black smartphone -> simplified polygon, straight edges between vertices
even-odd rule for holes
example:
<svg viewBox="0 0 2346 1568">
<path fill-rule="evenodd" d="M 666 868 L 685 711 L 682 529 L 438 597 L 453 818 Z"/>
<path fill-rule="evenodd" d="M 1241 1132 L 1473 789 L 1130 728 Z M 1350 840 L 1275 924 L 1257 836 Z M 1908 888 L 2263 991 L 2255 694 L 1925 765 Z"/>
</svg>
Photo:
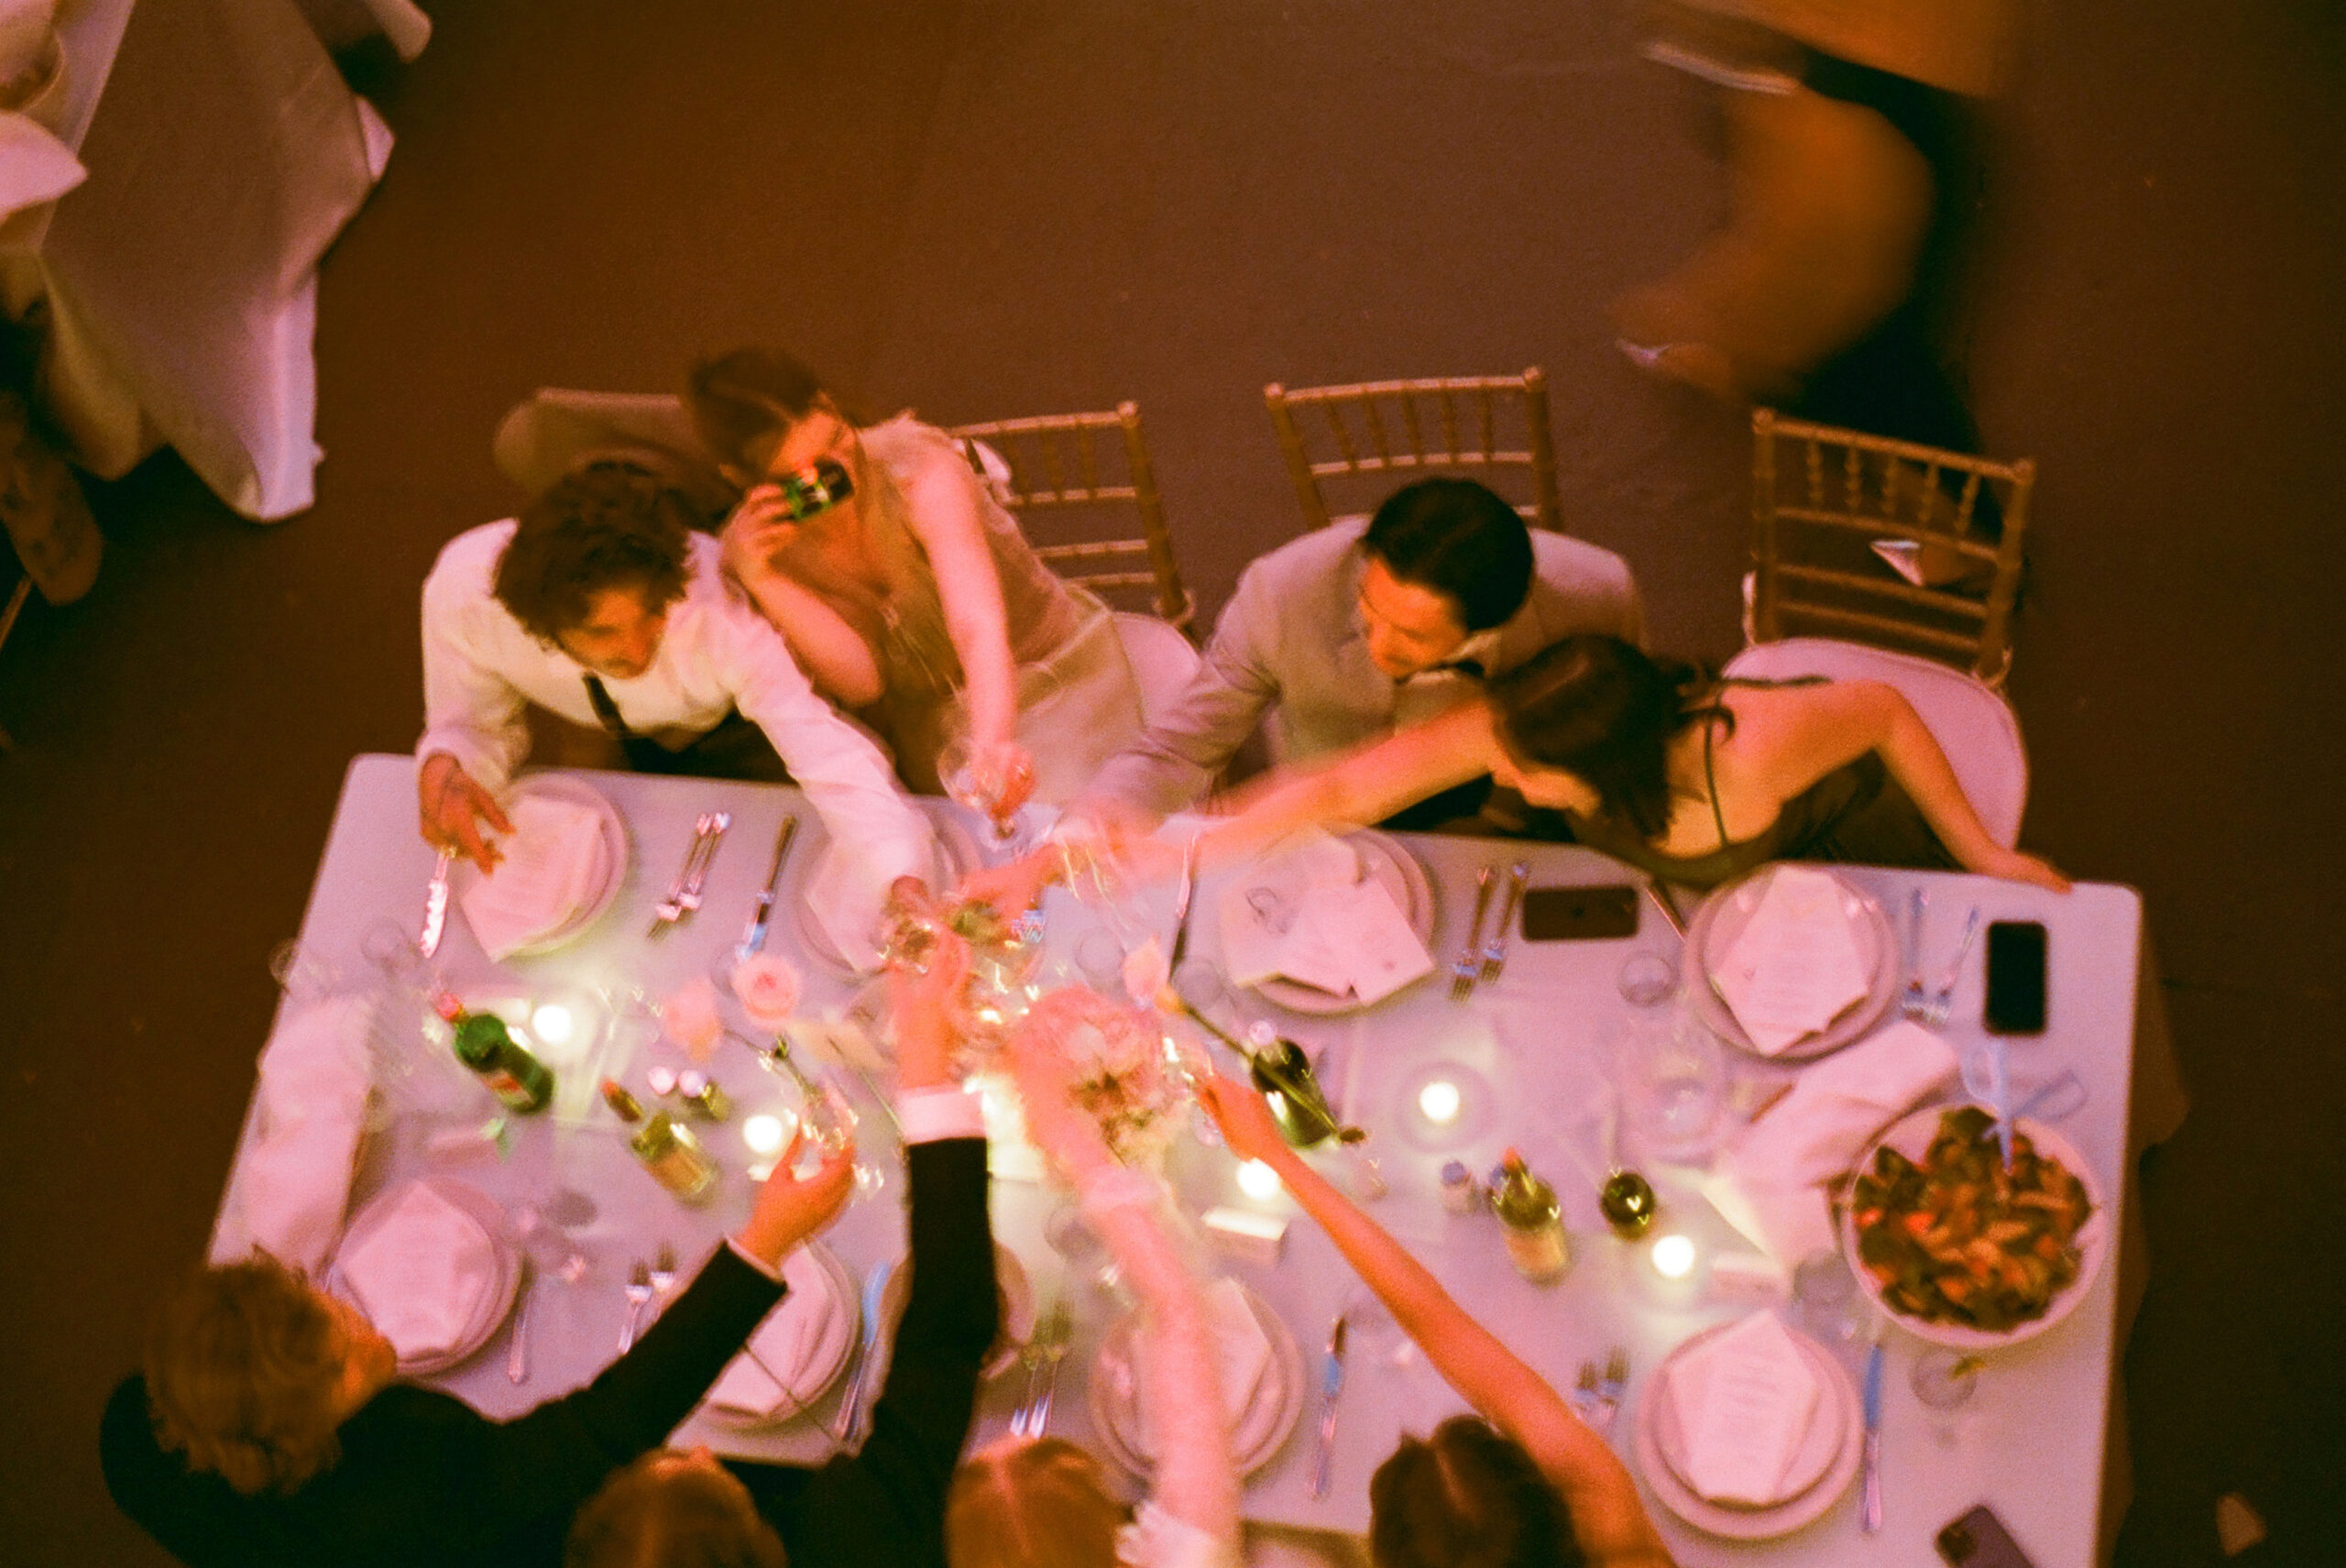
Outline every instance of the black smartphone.
<svg viewBox="0 0 2346 1568">
<path fill-rule="evenodd" d="M 1525 940 L 1606 939 L 1635 937 L 1639 925 L 1638 889 L 1623 884 L 1559 887 L 1535 887 L 1526 890 L 1521 906 L 1521 929 Z"/>
<path fill-rule="evenodd" d="M 1986 986 L 1983 1024 L 1989 1032 L 2001 1035 L 2032 1035 L 2043 1033 L 2045 1025 L 2047 937 L 2045 926 L 2036 922 L 1997 921 L 1987 928 Z"/>
<path fill-rule="evenodd" d="M 1984 1504 L 1974 1508 L 1939 1531 L 1935 1541 L 1940 1556 L 1954 1568 L 2035 1568 L 1993 1510 Z"/>
</svg>

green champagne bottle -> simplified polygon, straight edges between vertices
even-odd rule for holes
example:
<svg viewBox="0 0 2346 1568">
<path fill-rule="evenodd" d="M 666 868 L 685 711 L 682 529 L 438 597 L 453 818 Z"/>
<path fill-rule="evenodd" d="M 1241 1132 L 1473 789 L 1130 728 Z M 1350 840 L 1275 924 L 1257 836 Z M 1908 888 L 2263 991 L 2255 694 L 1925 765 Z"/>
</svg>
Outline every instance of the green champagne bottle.
<svg viewBox="0 0 2346 1568">
<path fill-rule="evenodd" d="M 1518 1151 L 1509 1147 L 1503 1156 L 1503 1177 L 1493 1197 L 1493 1208 L 1504 1227 L 1504 1239 L 1510 1261 L 1525 1278 L 1542 1283 L 1560 1277 L 1570 1266 L 1570 1252 L 1556 1195 L 1551 1186 L 1530 1172 Z"/>
<path fill-rule="evenodd" d="M 526 1047 L 514 1039 L 503 1020 L 490 1014 L 467 1012 L 453 996 L 442 996 L 436 1009 L 454 1027 L 454 1050 L 458 1058 L 482 1079 L 505 1106 L 521 1114 L 543 1110 L 550 1101 L 554 1084 L 553 1073 Z"/>
</svg>

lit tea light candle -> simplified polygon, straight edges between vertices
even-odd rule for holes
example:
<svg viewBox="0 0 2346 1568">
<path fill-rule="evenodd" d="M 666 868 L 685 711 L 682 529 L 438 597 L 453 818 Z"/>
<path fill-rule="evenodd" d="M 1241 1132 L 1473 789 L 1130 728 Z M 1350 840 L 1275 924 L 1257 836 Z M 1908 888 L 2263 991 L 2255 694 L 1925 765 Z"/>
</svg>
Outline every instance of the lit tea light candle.
<svg viewBox="0 0 2346 1568">
<path fill-rule="evenodd" d="M 555 1003 L 543 1003 L 535 1008 L 531 1016 L 531 1029 L 540 1040 L 549 1044 L 563 1044 L 572 1037 L 575 1026 L 572 1014 L 567 1007 Z"/>
<path fill-rule="evenodd" d="M 1456 1084 L 1446 1079 L 1436 1079 L 1422 1086 L 1418 1098 L 1420 1110 L 1428 1120 L 1439 1125 L 1447 1125 L 1455 1120 L 1461 1112 L 1463 1102 L 1462 1091 Z"/>
<path fill-rule="evenodd" d="M 784 1140 L 784 1124 L 779 1117 L 770 1114 L 757 1114 L 745 1119 L 742 1128 L 744 1142 L 754 1154 L 761 1156 L 773 1156 L 782 1149 Z"/>
<path fill-rule="evenodd" d="M 1247 1196 L 1258 1201 L 1265 1201 L 1274 1197 L 1281 1190 L 1282 1184 L 1277 1173 L 1268 1165 L 1259 1160 L 1249 1160 L 1239 1166 L 1237 1173 L 1237 1184 Z"/>
<path fill-rule="evenodd" d="M 1651 1246 L 1651 1261 L 1656 1272 L 1665 1278 L 1672 1280 L 1683 1279 L 1693 1271 L 1696 1259 L 1696 1245 L 1688 1236 L 1677 1234 L 1668 1234 L 1656 1238 Z"/>
</svg>

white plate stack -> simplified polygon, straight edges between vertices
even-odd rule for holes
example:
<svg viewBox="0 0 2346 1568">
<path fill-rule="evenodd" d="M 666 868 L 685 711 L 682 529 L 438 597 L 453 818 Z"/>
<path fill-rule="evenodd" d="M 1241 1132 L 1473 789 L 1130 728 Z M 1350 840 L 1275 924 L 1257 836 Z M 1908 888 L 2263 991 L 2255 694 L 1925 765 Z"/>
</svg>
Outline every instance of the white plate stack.
<svg viewBox="0 0 2346 1568">
<path fill-rule="evenodd" d="M 411 1181 L 368 1204 L 348 1229 L 328 1273 L 328 1288 L 359 1307 L 394 1346 L 401 1376 L 429 1376 L 458 1365 L 488 1341 L 511 1308 L 521 1277 L 518 1255 L 508 1239 L 504 1214 L 492 1199 L 464 1183 L 442 1176 Z"/>
<path fill-rule="evenodd" d="M 861 1310 L 852 1279 L 828 1249 L 817 1243 L 793 1252 L 782 1266 L 786 1296 L 751 1334 L 742 1353 L 729 1363 L 709 1391 L 705 1409 L 712 1419 L 737 1429 L 770 1426 L 792 1420 L 822 1396 L 838 1376 L 861 1330 Z"/>
<path fill-rule="evenodd" d="M 1235 1280 L 1222 1278 L 1205 1288 L 1209 1322 L 1216 1339 L 1225 1406 L 1233 1414 L 1233 1446 L 1241 1475 L 1250 1473 L 1273 1458 L 1292 1431 L 1302 1404 L 1304 1372 L 1301 1352 L 1289 1328 L 1262 1299 Z M 1143 1394 L 1148 1376 L 1146 1358 L 1155 1347 L 1145 1342 L 1137 1312 L 1117 1321 L 1103 1338 L 1087 1388 L 1091 1423 L 1117 1462 L 1137 1476 L 1152 1470 L 1158 1443 Z"/>
</svg>

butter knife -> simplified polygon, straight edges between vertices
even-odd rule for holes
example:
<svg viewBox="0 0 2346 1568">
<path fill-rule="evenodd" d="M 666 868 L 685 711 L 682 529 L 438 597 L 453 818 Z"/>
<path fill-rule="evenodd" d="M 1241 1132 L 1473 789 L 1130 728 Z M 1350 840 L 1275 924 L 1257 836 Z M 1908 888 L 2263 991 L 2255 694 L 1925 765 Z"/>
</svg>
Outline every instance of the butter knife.
<svg viewBox="0 0 2346 1568">
<path fill-rule="evenodd" d="M 761 951 L 766 940 L 771 914 L 785 863 L 797 827 L 795 816 L 786 816 L 781 825 L 767 881 L 757 898 L 751 918 L 736 950 L 736 960 L 746 959 Z"/>
<path fill-rule="evenodd" d="M 1862 1458 L 1861 1530 L 1868 1535 L 1878 1533 L 1882 1526 L 1883 1509 L 1880 1473 L 1880 1421 L 1885 1346 L 1877 1339 L 1869 1354 L 1863 1391 L 1864 1431 Z"/>
<path fill-rule="evenodd" d="M 417 946 L 422 956 L 428 959 L 435 955 L 444 933 L 449 896 L 449 876 L 453 856 L 452 850 L 444 848 L 438 853 L 426 891 L 422 921 L 419 933 Z"/>
<path fill-rule="evenodd" d="M 1324 1497 L 1329 1489 L 1338 1412 L 1338 1403 L 1345 1377 L 1344 1357 L 1347 1329 L 1346 1314 L 1339 1313 L 1332 1322 L 1324 1357 L 1322 1385 L 1322 1413 L 1318 1435 L 1315 1468 L 1310 1494 L 1315 1500 Z"/>
<path fill-rule="evenodd" d="M 832 1436 L 842 1442 L 851 1441 L 860 1420 L 870 1381 L 874 1351 L 881 1326 L 882 1299 L 891 1269 L 888 1262 L 872 1265 L 865 1278 L 861 1299 L 862 1321 L 860 1339 L 847 1374 L 846 1387 L 829 1429 Z"/>
<path fill-rule="evenodd" d="M 525 1382 L 529 1376 L 529 1339 L 532 1277 L 526 1255 L 519 1265 L 521 1274 L 519 1304 L 514 1312 L 506 1371 L 510 1382 L 517 1386 Z"/>
</svg>

